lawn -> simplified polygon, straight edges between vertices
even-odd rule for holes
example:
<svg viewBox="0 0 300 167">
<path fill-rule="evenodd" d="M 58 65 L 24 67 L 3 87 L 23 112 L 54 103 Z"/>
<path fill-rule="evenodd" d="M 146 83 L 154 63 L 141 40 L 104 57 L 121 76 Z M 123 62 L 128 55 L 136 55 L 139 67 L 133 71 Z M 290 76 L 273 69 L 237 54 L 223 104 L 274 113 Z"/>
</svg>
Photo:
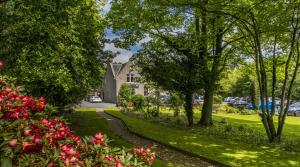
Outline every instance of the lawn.
<svg viewBox="0 0 300 167">
<path fill-rule="evenodd" d="M 248 126 L 259 129 L 259 130 L 264 131 L 263 125 L 262 124 L 258 115 L 247 115 L 233 114 L 219 113 L 213 115 L 214 120 L 221 120 L 222 118 L 226 118 L 228 122 L 228 123 L 239 124 L 245 124 Z M 284 133 L 283 131 L 284 136 L 296 138 L 299 138 L 300 140 L 300 118 L 298 117 L 287 117 L 284 127 Z M 274 116 L 274 120 L 277 124 L 278 120 L 278 116 Z"/>
<path fill-rule="evenodd" d="M 124 120 L 131 130 L 158 141 L 166 143 L 178 148 L 200 155 L 209 159 L 215 160 L 228 165 L 235 166 L 275 166 L 273 167 L 282 166 L 300 166 L 300 154 L 281 150 L 277 147 L 271 145 L 267 146 L 259 146 L 253 147 L 253 145 L 238 143 L 234 141 L 218 138 L 201 135 L 201 133 L 194 133 L 189 130 L 181 130 L 168 127 L 148 122 L 125 115 L 116 109 L 105 109 L 106 112 L 120 118 Z M 227 121 L 234 121 L 239 122 L 237 120 L 244 122 L 243 120 L 239 119 L 235 120 L 233 118 Z M 296 121 L 293 125 L 298 126 Z"/>
<path fill-rule="evenodd" d="M 256 114 L 252 115 L 231 114 L 230 114 L 220 112 L 216 114 L 213 114 L 213 120 L 215 121 L 219 121 L 225 118 L 229 124 L 233 124 L 242 125 L 240 124 L 246 125 L 250 127 L 252 127 L 264 133 L 265 133 L 263 126 L 261 122 L 261 118 L 257 115 Z M 300 139 L 300 117 L 287 116 L 283 131 L 283 136 L 287 138 L 296 138 Z M 172 116 L 173 115 L 173 111 L 168 108 L 164 107 L 163 106 L 160 112 L 162 113 L 160 114 Z M 195 121 L 199 121 L 200 117 L 199 107 L 194 109 L 195 117 Z M 277 125 L 278 120 L 278 116 L 274 116 L 274 120 Z M 185 117 L 183 109 L 181 111 L 181 116 Z"/>
<path fill-rule="evenodd" d="M 118 147 L 132 148 L 132 145 L 123 140 L 112 132 L 110 130 L 108 124 L 106 120 L 96 113 L 96 109 L 94 108 L 82 108 L 75 111 L 75 112 L 71 114 L 67 114 L 65 117 L 70 124 L 71 128 L 75 134 L 77 134 L 81 136 L 82 137 L 87 136 L 91 136 L 100 131 L 101 132 L 105 133 L 112 141 L 111 140 L 111 145 Z M 167 162 L 156 159 L 154 164 L 151 166 L 156 167 L 166 167 L 166 166 L 170 167 L 175 166 Z"/>
</svg>

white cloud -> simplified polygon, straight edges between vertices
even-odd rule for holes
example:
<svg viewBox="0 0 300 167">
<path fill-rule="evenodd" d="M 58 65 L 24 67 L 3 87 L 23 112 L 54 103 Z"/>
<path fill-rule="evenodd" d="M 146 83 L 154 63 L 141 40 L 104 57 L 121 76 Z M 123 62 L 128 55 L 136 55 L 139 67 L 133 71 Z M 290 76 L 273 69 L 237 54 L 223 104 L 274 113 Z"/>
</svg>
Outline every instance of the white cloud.
<svg viewBox="0 0 300 167">
<path fill-rule="evenodd" d="M 149 42 L 152 38 L 148 35 L 137 43 L 139 44 L 137 45 L 143 45 L 141 44 L 145 43 Z"/>
<path fill-rule="evenodd" d="M 104 50 L 113 51 L 111 52 L 115 53 L 119 52 L 119 55 L 113 60 L 116 62 L 123 62 L 121 63 L 127 62 L 130 58 L 135 53 L 134 51 L 130 51 L 125 49 L 115 47 L 115 45 L 111 43 L 106 43 L 104 49 Z"/>
</svg>

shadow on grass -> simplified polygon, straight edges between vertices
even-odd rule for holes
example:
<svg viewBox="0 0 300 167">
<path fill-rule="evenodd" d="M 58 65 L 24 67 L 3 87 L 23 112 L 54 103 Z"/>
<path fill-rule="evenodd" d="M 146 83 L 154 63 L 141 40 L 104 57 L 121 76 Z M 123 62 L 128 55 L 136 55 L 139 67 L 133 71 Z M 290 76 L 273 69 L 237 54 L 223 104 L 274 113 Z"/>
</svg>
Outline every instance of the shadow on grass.
<svg viewBox="0 0 300 167">
<path fill-rule="evenodd" d="M 233 166 L 260 166 L 258 167 L 271 166 L 277 167 L 280 166 L 300 166 L 300 154 L 298 153 L 289 152 L 280 150 L 276 147 L 257 146 L 240 143 L 235 142 L 227 139 L 215 138 L 193 133 L 188 130 L 179 130 L 162 126 L 158 124 L 151 123 L 124 115 L 116 110 L 105 110 L 109 113 L 124 120 L 131 130 L 158 141 L 169 144 L 173 146 L 198 155 L 226 164 Z"/>
</svg>

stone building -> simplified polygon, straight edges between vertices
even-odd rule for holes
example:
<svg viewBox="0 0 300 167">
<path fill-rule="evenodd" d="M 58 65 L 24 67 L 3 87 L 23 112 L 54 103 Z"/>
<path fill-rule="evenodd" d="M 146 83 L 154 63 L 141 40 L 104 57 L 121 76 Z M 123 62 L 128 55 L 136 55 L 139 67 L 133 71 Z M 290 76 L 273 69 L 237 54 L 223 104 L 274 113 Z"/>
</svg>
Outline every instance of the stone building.
<svg viewBox="0 0 300 167">
<path fill-rule="evenodd" d="M 127 83 L 132 86 L 133 91 L 134 90 L 135 94 L 139 94 L 143 95 L 148 94 L 146 93 L 144 88 L 144 84 L 138 83 L 137 84 L 136 79 L 140 76 L 138 72 L 134 67 L 133 69 L 133 63 L 134 62 L 130 61 L 128 62 L 123 64 L 117 63 L 109 63 L 107 64 L 107 68 L 103 81 L 102 86 L 101 97 L 104 102 L 115 103 L 117 103 L 119 90 L 121 86 L 123 83 Z"/>
</svg>

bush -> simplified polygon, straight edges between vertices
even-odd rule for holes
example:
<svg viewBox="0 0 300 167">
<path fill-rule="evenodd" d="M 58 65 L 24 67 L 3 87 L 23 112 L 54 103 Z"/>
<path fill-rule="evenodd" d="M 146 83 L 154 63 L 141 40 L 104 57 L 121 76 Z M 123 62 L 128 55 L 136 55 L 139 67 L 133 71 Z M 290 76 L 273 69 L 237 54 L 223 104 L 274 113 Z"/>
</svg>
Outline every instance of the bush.
<svg viewBox="0 0 300 167">
<path fill-rule="evenodd" d="M 233 113 L 239 113 L 239 110 L 235 108 L 228 105 L 220 105 L 217 110 L 218 112 Z"/>
<path fill-rule="evenodd" d="M 131 99 L 133 104 L 134 109 L 137 111 L 143 111 L 145 104 L 145 97 L 143 95 L 137 94 L 131 97 L 133 98 Z"/>
<path fill-rule="evenodd" d="M 215 95 L 213 98 L 214 105 L 215 104 L 221 104 L 222 102 L 222 98 L 223 100 L 222 96 L 218 95 Z"/>
<path fill-rule="evenodd" d="M 121 98 L 121 100 L 124 100 L 128 102 L 132 100 L 131 99 L 134 94 L 134 93 L 131 86 L 129 84 L 125 83 L 121 85 L 119 92 L 119 102 Z"/>
<path fill-rule="evenodd" d="M 241 105 L 238 105 L 237 108 L 238 109 L 240 113 L 244 111 L 245 110 L 245 106 Z"/>
<path fill-rule="evenodd" d="M 158 117 L 159 115 L 159 111 L 157 107 L 150 107 L 152 108 L 148 108 L 146 112 L 147 112 L 147 115 L 154 117 Z"/>
<path fill-rule="evenodd" d="M 174 117 L 177 117 L 179 114 L 180 110 L 180 106 L 182 106 L 184 102 L 181 97 L 177 94 L 175 93 L 171 93 L 169 101 L 170 107 L 171 108 L 174 110 Z"/>
<path fill-rule="evenodd" d="M 22 95 L 17 88 L 9 86 L 4 80 L 0 80 L 0 151 L 0 162 L 1 166 L 46 166 L 50 167 L 57 166 L 99 166 L 99 164 L 106 166 L 133 166 L 140 167 L 149 166 L 154 162 L 155 155 L 150 148 L 136 148 L 132 151 L 126 151 L 123 149 L 113 148 L 108 145 L 108 138 L 103 134 L 99 132 L 92 137 L 86 137 L 82 139 L 78 136 L 72 133 L 70 128 L 64 121 L 62 117 L 51 117 L 51 113 L 45 108 L 46 104 L 46 100 L 42 97 L 37 99 L 27 95 Z"/>
</svg>

